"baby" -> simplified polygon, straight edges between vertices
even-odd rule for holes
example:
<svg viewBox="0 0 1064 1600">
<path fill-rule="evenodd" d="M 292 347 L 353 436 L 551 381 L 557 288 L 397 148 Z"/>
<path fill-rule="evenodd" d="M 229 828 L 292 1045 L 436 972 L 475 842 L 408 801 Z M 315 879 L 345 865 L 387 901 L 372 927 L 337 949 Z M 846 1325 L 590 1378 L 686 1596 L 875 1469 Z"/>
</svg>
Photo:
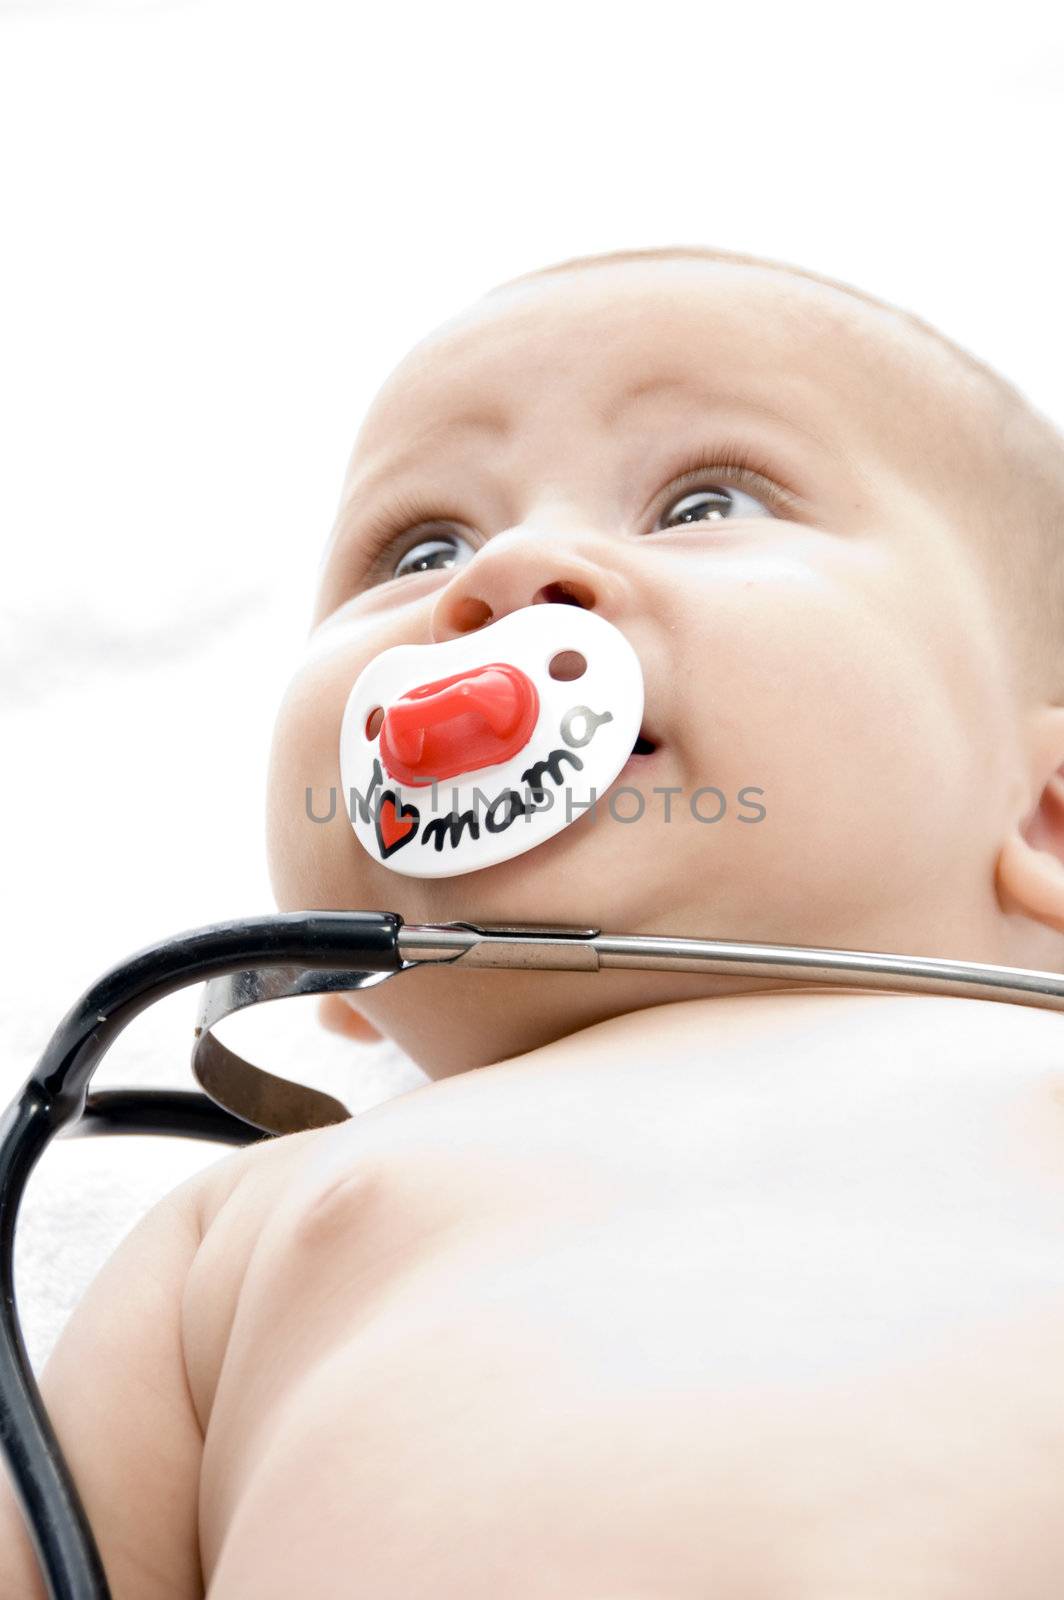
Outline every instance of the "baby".
<svg viewBox="0 0 1064 1600">
<path fill-rule="evenodd" d="M 1056 1600 L 1064 1557 L 1064 1020 L 1044 1009 L 987 1001 L 664 972 L 422 969 L 321 1006 L 328 1027 L 398 1042 L 431 1081 L 340 1125 L 266 1140 L 210 1165 L 135 1226 L 77 1307 L 40 1380 L 118 1600 Z M 408 920 L 593 924 L 608 931 L 828 946 L 1060 970 L 1064 963 L 1064 447 L 1051 425 L 994 373 L 910 315 L 814 274 L 721 252 L 670 248 L 566 262 L 503 285 L 423 339 L 390 376 L 362 424 L 322 571 L 309 643 L 279 712 L 271 758 L 267 835 L 278 907 L 392 909 Z M 598 613 L 623 633 L 642 662 L 646 694 L 641 743 L 617 780 L 647 797 L 640 820 L 624 825 L 601 805 L 534 849 L 479 872 L 432 880 L 394 874 L 360 847 L 346 816 L 316 825 L 305 801 L 338 785 L 338 727 L 353 680 L 385 648 L 458 639 L 526 606 L 560 601 Z M 17 1503 L 0 1500 L 1 1600 L 45 1594 Z"/>
</svg>

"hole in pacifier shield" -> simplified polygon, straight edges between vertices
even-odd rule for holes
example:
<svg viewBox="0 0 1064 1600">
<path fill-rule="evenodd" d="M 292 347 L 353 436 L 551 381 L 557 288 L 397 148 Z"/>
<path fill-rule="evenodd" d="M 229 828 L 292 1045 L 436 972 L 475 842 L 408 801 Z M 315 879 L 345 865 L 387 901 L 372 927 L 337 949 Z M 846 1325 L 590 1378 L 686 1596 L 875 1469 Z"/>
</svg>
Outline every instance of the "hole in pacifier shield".
<svg viewBox="0 0 1064 1600">
<path fill-rule="evenodd" d="M 583 676 L 587 668 L 586 658 L 578 651 L 568 650 L 556 653 L 549 662 L 548 670 L 551 678 L 557 681 L 573 681 Z"/>
</svg>

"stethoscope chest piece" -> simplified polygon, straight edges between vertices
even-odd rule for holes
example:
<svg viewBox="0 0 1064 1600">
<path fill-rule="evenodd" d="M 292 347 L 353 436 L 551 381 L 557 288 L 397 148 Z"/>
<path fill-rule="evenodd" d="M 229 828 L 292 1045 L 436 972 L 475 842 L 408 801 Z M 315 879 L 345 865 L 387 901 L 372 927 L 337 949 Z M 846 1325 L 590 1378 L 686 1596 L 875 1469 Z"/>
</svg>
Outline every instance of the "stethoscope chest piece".
<svg viewBox="0 0 1064 1600">
<path fill-rule="evenodd" d="M 367 665 L 350 690 L 341 725 L 339 758 L 345 805 L 358 841 L 382 866 L 409 877 L 438 878 L 473 872 L 525 853 L 587 814 L 621 772 L 638 738 L 645 703 L 640 659 L 623 632 L 602 617 L 581 607 L 552 603 L 525 607 L 469 635 L 429 645 L 399 646 L 382 652 Z"/>
</svg>

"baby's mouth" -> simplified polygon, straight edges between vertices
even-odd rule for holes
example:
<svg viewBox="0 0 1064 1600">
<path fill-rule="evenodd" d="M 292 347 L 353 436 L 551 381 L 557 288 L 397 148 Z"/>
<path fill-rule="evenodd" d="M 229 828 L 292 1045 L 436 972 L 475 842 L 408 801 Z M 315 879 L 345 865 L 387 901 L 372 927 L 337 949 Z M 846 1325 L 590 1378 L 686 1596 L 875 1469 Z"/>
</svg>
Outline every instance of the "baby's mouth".
<svg viewBox="0 0 1064 1600">
<path fill-rule="evenodd" d="M 658 747 L 657 740 L 650 736 L 645 728 L 641 728 L 639 735 L 632 750 L 630 759 L 635 757 L 652 755 Z"/>
</svg>

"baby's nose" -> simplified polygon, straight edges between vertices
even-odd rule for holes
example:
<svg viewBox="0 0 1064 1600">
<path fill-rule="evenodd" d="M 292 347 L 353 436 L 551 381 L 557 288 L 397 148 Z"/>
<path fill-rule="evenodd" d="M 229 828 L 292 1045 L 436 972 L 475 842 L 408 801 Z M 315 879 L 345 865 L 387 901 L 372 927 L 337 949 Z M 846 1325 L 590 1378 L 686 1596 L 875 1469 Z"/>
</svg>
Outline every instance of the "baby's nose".
<svg viewBox="0 0 1064 1600">
<path fill-rule="evenodd" d="M 380 731 L 380 751 L 383 764 L 393 779 L 409 786 L 424 785 L 509 760 L 521 750 L 530 738 L 539 714 L 539 698 L 533 681 L 522 671 L 510 663 L 496 662 L 410 689 L 387 709 Z"/>
<path fill-rule="evenodd" d="M 468 635 L 532 604 L 566 604 L 596 613 L 615 623 L 636 605 L 629 584 L 612 555 L 597 537 L 542 533 L 521 526 L 493 536 L 466 565 L 459 568 L 433 601 L 430 625 L 433 640 L 439 642 Z"/>
</svg>

